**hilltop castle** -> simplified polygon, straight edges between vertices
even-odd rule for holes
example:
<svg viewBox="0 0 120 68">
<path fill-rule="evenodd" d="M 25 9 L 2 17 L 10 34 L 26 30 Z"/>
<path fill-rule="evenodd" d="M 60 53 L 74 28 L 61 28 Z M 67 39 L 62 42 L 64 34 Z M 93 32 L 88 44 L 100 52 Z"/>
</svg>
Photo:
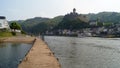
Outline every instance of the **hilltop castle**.
<svg viewBox="0 0 120 68">
<path fill-rule="evenodd" d="M 83 14 L 79 14 L 77 13 L 75 8 L 74 7 L 73 12 L 70 13 L 65 15 L 64 18 L 67 19 L 67 18 L 72 20 L 76 18 L 78 18 L 82 21 L 84 22 L 88 22 L 89 20 L 87 16 Z"/>
</svg>

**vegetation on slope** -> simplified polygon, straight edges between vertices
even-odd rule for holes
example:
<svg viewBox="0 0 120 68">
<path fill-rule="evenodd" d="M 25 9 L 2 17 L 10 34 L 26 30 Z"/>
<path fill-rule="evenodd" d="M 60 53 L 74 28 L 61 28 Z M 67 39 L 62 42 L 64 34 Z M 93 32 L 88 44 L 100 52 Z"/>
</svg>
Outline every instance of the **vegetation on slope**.
<svg viewBox="0 0 120 68">
<path fill-rule="evenodd" d="M 91 20 L 98 20 L 102 22 L 106 22 L 119 23 L 120 21 L 120 13 L 114 12 L 101 12 L 97 14 L 88 14 L 88 16 L 90 19 Z"/>
<path fill-rule="evenodd" d="M 9 37 L 13 36 L 11 32 L 0 32 L 0 37 Z"/>
<path fill-rule="evenodd" d="M 51 29 L 55 29 L 62 28 L 63 29 L 67 28 L 70 29 L 68 28 L 73 29 L 77 29 L 85 27 L 89 27 L 87 26 L 82 26 L 84 25 L 88 25 L 86 24 L 81 21 L 77 19 L 75 20 L 76 19 L 72 20 L 66 20 L 64 19 L 63 21 L 64 16 L 58 16 L 54 18 L 51 18 L 53 19 L 47 18 L 37 17 L 25 20 L 21 20 L 17 21 L 21 24 L 23 30 L 27 32 L 28 33 L 41 33 L 46 31 L 47 29 L 49 31 Z M 87 17 L 89 17 L 89 20 L 96 20 L 100 22 L 111 23 L 119 23 L 120 21 L 120 13 L 114 12 L 101 12 L 97 14 L 86 14 Z"/>
</svg>

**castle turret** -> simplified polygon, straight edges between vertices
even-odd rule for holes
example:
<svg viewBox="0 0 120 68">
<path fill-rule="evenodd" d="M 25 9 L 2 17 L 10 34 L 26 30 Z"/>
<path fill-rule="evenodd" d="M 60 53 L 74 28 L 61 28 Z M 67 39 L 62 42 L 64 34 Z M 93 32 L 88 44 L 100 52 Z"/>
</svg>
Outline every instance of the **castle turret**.
<svg viewBox="0 0 120 68">
<path fill-rule="evenodd" d="M 76 13 L 76 9 L 74 7 L 73 12 L 74 13 Z"/>
</svg>

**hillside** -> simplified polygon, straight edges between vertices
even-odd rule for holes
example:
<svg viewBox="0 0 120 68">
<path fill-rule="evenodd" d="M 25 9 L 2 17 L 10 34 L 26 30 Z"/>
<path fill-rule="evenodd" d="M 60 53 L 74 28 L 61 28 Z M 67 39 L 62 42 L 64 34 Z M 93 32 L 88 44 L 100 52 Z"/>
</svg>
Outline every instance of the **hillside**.
<svg viewBox="0 0 120 68">
<path fill-rule="evenodd" d="M 38 33 L 36 34 L 44 32 L 47 30 L 50 31 L 48 30 L 59 28 L 64 28 L 62 29 L 67 28 L 71 28 L 72 26 L 72 29 L 80 29 L 78 28 L 82 25 L 78 23 L 82 22 L 83 21 L 76 19 L 77 20 L 73 20 L 70 18 L 73 18 L 68 15 L 67 17 L 66 14 L 64 18 L 64 16 L 59 16 L 49 19 L 51 18 L 47 18 L 37 17 L 25 20 L 22 20 L 16 21 L 21 24 L 23 30 L 27 32 L 28 33 L 36 33 L 34 34 Z M 116 12 L 101 12 L 97 14 L 89 13 L 91 14 L 85 14 L 87 18 L 88 17 L 89 20 L 98 20 L 99 22 L 114 23 L 119 23 L 120 21 L 120 13 Z M 67 22 L 68 24 L 66 25 L 63 24 L 66 22 Z M 68 22 L 67 21 L 64 21 L 68 19 L 69 19 L 68 21 Z M 71 23 L 68 23 L 69 22 L 70 19 L 70 22 Z M 62 26 L 62 27 L 59 26 L 63 25 Z M 82 14 L 77 14 L 80 15 Z"/>
<path fill-rule="evenodd" d="M 120 13 L 114 12 L 101 12 L 97 14 L 87 14 L 90 20 L 98 20 L 102 22 L 106 22 L 119 23 L 120 21 Z"/>
<path fill-rule="evenodd" d="M 58 25 L 57 27 L 56 25 L 55 31 L 57 29 L 58 30 L 62 30 L 66 29 L 71 30 L 75 30 L 83 28 L 86 28 L 88 23 L 88 19 L 86 15 L 80 14 L 78 14 L 78 13 L 74 11 L 70 13 L 65 15 L 63 18 L 63 19 Z"/>
<path fill-rule="evenodd" d="M 22 24 L 22 29 L 27 32 L 30 32 L 33 28 L 35 26 L 42 22 L 45 22 L 51 19 L 47 18 L 37 17 L 34 18 L 28 19 L 23 22 L 22 22 L 21 26 Z"/>
<path fill-rule="evenodd" d="M 63 16 L 58 16 L 45 22 L 42 22 L 32 27 L 33 28 L 29 31 L 33 31 L 31 32 L 36 34 L 37 33 L 43 33 L 43 32 L 52 30 L 53 28 L 59 24 L 59 22 L 61 22 L 63 18 Z"/>
<path fill-rule="evenodd" d="M 28 33 L 32 33 L 36 34 L 37 33 L 41 33 L 45 31 L 53 28 L 59 24 L 59 22 L 61 22 L 63 18 L 63 16 L 59 16 L 52 18 L 53 19 L 47 18 L 37 17 L 25 20 L 20 20 L 16 21 L 22 26 L 22 29 Z M 12 22 L 14 21 L 9 21 L 9 24 Z"/>
</svg>

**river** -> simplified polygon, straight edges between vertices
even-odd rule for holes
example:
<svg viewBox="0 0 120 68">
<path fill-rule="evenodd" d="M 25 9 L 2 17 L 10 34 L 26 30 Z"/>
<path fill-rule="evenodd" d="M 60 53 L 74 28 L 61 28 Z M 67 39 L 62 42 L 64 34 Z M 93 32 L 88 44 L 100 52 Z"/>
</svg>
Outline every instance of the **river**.
<svg viewBox="0 0 120 68">
<path fill-rule="evenodd" d="M 89 37 L 80 38 L 72 37 L 65 37 L 49 36 L 45 36 L 45 40 L 52 51 L 53 52 L 54 52 L 56 57 L 59 59 L 59 63 L 60 63 L 62 68 L 120 68 L 120 39 L 118 38 L 105 38 Z"/>
<path fill-rule="evenodd" d="M 19 63 L 21 62 L 19 61 L 23 61 L 22 60 L 25 56 L 32 46 L 32 44 L 16 43 L 0 43 L 0 68 L 17 68 Z"/>
</svg>

